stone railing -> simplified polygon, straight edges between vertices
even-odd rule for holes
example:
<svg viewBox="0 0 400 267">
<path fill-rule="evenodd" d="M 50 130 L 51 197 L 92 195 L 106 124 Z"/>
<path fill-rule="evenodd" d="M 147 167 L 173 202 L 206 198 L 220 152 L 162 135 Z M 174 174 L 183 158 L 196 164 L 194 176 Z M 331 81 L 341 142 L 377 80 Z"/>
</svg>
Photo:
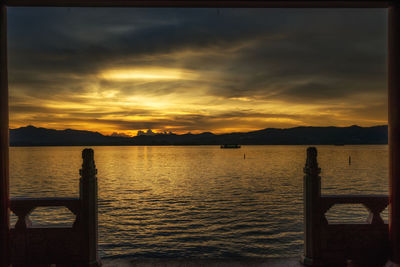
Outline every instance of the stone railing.
<svg viewBox="0 0 400 267">
<path fill-rule="evenodd" d="M 82 152 L 83 163 L 80 172 L 80 198 L 50 198 L 28 199 L 12 199 L 10 205 L 10 209 L 18 218 L 14 228 L 10 229 L 10 261 L 13 266 L 49 265 L 53 264 L 65 266 L 100 266 L 97 249 L 97 180 L 96 176 L 97 172 L 94 161 L 94 154 L 92 149 L 84 149 Z M 75 215 L 75 220 L 72 226 L 66 227 L 49 226 L 45 227 L 33 227 L 29 218 L 30 213 L 37 207 L 61 207 L 65 207 Z"/>
<path fill-rule="evenodd" d="M 388 196 L 376 195 L 327 195 L 321 196 L 321 179 L 319 175 L 321 170 L 318 166 L 316 148 L 312 147 L 307 149 L 307 159 L 304 171 L 304 254 L 302 257 L 302 263 L 309 266 L 332 265 L 344 265 L 348 262 L 352 262 L 359 266 L 383 266 L 387 260 L 389 248 L 388 231 L 388 225 L 385 224 L 380 214 L 389 205 Z M 366 219 L 365 223 L 356 224 L 350 223 L 329 223 L 325 215 L 330 208 L 338 204 L 361 204 L 369 211 L 369 215 Z"/>
</svg>

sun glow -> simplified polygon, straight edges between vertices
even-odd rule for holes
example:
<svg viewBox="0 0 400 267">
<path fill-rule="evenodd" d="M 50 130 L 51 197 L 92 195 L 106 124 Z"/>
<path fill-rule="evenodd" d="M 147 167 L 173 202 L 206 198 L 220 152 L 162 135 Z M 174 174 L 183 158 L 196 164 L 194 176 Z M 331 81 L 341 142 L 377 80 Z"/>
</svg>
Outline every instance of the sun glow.
<svg viewBox="0 0 400 267">
<path fill-rule="evenodd" d="M 101 73 L 100 77 L 107 80 L 116 81 L 141 80 L 191 80 L 195 79 L 195 74 L 186 70 L 169 68 L 138 68 L 136 69 L 113 69 L 107 70 Z"/>
</svg>

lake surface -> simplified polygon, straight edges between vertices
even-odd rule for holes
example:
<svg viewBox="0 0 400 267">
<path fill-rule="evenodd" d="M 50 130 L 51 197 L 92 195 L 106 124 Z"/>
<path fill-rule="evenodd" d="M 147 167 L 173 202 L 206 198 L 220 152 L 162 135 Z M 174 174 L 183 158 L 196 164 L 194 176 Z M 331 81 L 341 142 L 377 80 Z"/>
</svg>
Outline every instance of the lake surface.
<svg viewBox="0 0 400 267">
<path fill-rule="evenodd" d="M 306 158 L 306 146 L 243 146 L 239 149 L 221 149 L 217 146 L 144 146 L 140 147 L 93 147 L 98 171 L 99 205 L 99 248 L 101 257 L 133 256 L 138 257 L 185 257 L 208 258 L 237 257 L 288 257 L 300 255 L 303 247 L 303 169 Z M 79 193 L 79 173 L 82 147 L 11 147 L 10 152 L 10 197 L 77 197 Z M 318 146 L 318 161 L 321 168 L 322 194 L 388 194 L 388 147 L 384 145 L 362 146 Z M 73 218 L 67 209 L 41 209 L 34 210 L 31 217 L 34 224 L 53 224 L 72 223 Z M 368 213 L 363 207 L 355 205 L 347 207 L 335 206 L 329 212 L 328 221 L 365 221 Z M 352 159 L 352 164 L 347 163 L 350 155 Z M 387 210 L 383 214 L 387 220 Z M 15 216 L 10 219 L 15 224 Z"/>
</svg>

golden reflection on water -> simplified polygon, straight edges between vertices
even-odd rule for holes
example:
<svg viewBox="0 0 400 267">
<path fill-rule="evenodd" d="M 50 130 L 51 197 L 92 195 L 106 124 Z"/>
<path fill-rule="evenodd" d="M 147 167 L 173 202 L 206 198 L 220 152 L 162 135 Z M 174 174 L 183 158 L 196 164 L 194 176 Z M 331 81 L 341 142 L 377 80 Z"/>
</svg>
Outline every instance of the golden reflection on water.
<svg viewBox="0 0 400 267">
<path fill-rule="evenodd" d="M 244 146 L 240 149 L 221 149 L 217 146 L 166 146 L 160 147 L 140 146 L 136 147 L 94 147 L 96 164 L 98 169 L 99 195 L 99 244 L 101 256 L 132 255 L 140 257 L 231 257 L 235 256 L 278 257 L 299 255 L 303 242 L 303 194 L 303 174 L 306 146 Z M 82 147 L 12 147 L 10 151 L 11 197 L 23 197 L 78 196 L 79 174 Z M 387 194 L 387 146 L 317 146 L 322 179 L 322 194 Z M 32 215 L 33 223 L 62 223 L 66 220 L 71 221 L 71 215 L 64 211 L 37 210 Z M 350 207 L 345 209 L 330 210 L 328 219 L 338 221 L 365 220 L 365 211 L 359 208 Z M 347 164 L 349 155 L 352 159 L 352 165 Z"/>
</svg>

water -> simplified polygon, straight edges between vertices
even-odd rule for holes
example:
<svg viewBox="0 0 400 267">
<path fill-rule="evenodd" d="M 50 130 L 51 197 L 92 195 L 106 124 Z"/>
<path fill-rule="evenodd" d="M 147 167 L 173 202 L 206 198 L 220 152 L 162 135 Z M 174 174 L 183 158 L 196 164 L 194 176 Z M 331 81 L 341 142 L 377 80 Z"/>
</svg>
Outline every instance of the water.
<svg viewBox="0 0 400 267">
<path fill-rule="evenodd" d="M 94 147 L 96 164 L 98 169 L 99 197 L 99 243 L 100 257 L 134 256 L 139 257 L 191 257 L 202 258 L 241 257 L 288 257 L 301 255 L 303 243 L 303 174 L 306 146 L 244 146 L 240 149 L 221 149 L 216 146 L 144 147 Z M 10 152 L 10 197 L 78 197 L 79 175 L 82 147 L 11 147 Z M 388 148 L 384 145 L 369 146 L 318 146 L 318 160 L 321 168 L 322 194 L 388 194 Z M 61 224 L 74 222 L 70 212 L 65 209 L 41 209 L 34 210 L 31 216 L 34 224 Z M 336 206 L 329 211 L 328 221 L 365 221 L 367 213 L 363 207 L 354 205 L 347 208 Z M 349 155 L 352 159 L 352 165 L 347 164 Z M 383 216 L 387 220 L 387 210 Z"/>
</svg>

